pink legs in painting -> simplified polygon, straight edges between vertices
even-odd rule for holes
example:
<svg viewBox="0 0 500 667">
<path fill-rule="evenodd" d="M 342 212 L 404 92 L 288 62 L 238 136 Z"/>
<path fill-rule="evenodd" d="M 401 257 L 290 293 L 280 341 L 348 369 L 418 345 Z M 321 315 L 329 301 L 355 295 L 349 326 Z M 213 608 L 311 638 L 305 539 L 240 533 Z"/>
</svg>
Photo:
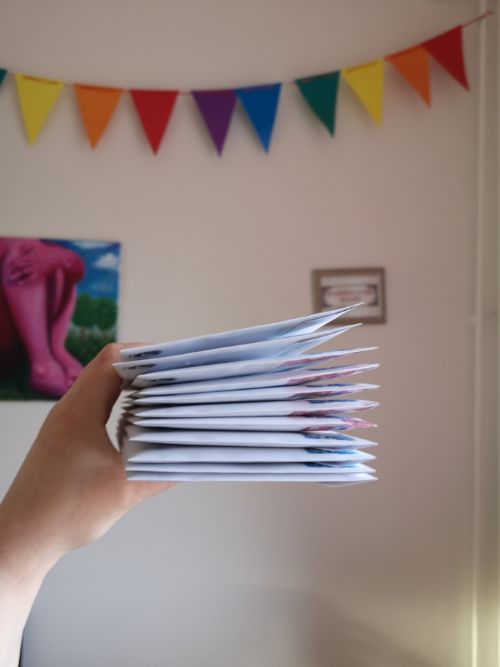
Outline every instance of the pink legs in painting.
<svg viewBox="0 0 500 667">
<path fill-rule="evenodd" d="M 74 311 L 76 300 L 76 290 L 75 283 L 78 281 L 69 279 L 62 269 L 57 269 L 52 278 L 54 285 L 54 301 L 52 315 L 52 324 L 50 342 L 53 355 L 55 359 L 65 371 L 70 385 L 72 384 L 82 369 L 82 365 L 67 351 L 64 345 L 71 319 Z M 82 274 L 83 276 L 83 262 L 82 264 Z M 76 258 L 81 262 L 80 257 Z"/>
<path fill-rule="evenodd" d="M 30 360 L 30 387 L 44 394 L 59 397 L 71 386 L 82 368 L 81 364 L 66 350 L 64 344 L 76 299 L 76 284 L 83 276 L 84 266 L 80 257 L 75 253 L 60 246 L 36 240 L 24 239 L 0 239 L 0 282 L 3 293 L 0 297 L 0 320 L 14 326 Z M 9 354 L 8 345 L 16 339 L 15 335 L 3 336 L 0 357 Z"/>
</svg>

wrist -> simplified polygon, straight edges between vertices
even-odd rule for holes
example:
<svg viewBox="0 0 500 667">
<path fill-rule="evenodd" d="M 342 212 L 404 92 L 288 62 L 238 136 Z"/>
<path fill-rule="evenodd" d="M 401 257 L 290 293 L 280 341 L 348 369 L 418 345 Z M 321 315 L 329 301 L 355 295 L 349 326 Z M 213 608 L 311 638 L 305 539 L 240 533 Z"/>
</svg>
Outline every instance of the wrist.
<svg viewBox="0 0 500 667">
<path fill-rule="evenodd" d="M 21 517 L 16 516 L 17 513 L 9 511 L 4 501 L 0 506 L 0 667 L 14 667 L 19 664 L 19 654 L 23 630 L 34 601 L 46 575 L 57 559 L 46 549 L 38 549 L 34 541 L 30 537 L 30 527 L 24 525 Z"/>
<path fill-rule="evenodd" d="M 15 585 L 28 589 L 38 589 L 46 575 L 55 564 L 61 555 L 48 539 L 45 539 L 39 528 L 34 527 L 30 522 L 23 522 L 21 518 L 9 513 L 3 502 L 0 506 L 0 575 L 5 584 L 9 581 Z"/>
</svg>

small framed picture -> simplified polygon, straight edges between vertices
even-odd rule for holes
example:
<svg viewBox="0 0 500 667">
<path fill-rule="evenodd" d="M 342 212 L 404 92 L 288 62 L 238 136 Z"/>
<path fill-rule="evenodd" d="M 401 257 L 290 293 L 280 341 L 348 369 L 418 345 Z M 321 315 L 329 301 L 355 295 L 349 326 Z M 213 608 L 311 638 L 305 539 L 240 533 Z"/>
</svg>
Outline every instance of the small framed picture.
<svg viewBox="0 0 500 667">
<path fill-rule="evenodd" d="M 329 310 L 361 302 L 364 303 L 342 319 L 342 323 L 350 323 L 361 322 L 369 324 L 386 322 L 385 275 L 384 268 L 356 268 L 352 269 L 328 269 L 314 270 L 312 275 L 313 281 L 313 295 L 315 312 Z"/>
</svg>

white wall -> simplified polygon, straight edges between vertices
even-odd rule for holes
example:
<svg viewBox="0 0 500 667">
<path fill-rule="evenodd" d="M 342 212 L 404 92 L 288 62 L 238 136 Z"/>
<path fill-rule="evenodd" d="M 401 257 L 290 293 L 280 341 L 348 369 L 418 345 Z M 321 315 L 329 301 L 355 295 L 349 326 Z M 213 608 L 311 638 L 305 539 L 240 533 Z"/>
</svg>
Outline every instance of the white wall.
<svg viewBox="0 0 500 667">
<path fill-rule="evenodd" d="M 382 369 L 366 380 L 380 381 L 378 484 L 337 490 L 309 486 L 183 485 L 135 510 L 99 543 L 66 557 L 48 577 L 31 617 L 24 646 L 26 666 L 216 666 L 463 667 L 471 665 L 473 493 L 472 328 L 478 120 L 478 27 L 466 31 L 466 58 L 472 91 L 467 93 L 433 66 L 433 107 L 430 112 L 387 67 L 385 126 L 376 130 L 343 86 L 333 141 L 307 114 L 292 86 L 284 90 L 271 154 L 263 154 L 241 114 L 235 117 L 222 161 L 216 157 L 187 95 L 180 99 L 160 155 L 153 157 L 126 98 L 96 152 L 89 150 L 70 92 L 66 90 L 34 148 L 24 141 L 12 79 L 7 80 L 0 94 L 0 166 L 2 234 L 115 239 L 123 241 L 121 340 L 146 341 L 173 338 L 294 316 L 311 310 L 310 271 L 315 268 L 385 265 L 388 279 L 388 324 L 350 333 L 345 344 L 380 344 L 380 351 L 366 358 L 382 361 Z M 148 1 L 3 0 L 0 24 L 0 64 L 24 72 L 98 84 L 134 86 L 211 87 L 273 81 L 359 63 L 419 41 L 476 15 L 477 4 L 457 2 L 282 0 L 194 0 Z M 50 404 L 0 404 L 2 437 L 0 485 L 5 490 Z"/>
</svg>

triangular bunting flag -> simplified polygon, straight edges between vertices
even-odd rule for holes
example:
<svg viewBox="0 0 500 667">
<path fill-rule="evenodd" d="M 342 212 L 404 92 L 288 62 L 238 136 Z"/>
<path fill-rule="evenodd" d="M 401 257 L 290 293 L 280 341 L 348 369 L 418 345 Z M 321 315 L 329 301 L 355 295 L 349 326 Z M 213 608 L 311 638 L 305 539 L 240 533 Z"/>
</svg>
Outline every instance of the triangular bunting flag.
<svg viewBox="0 0 500 667">
<path fill-rule="evenodd" d="M 16 73 L 15 77 L 17 92 L 28 143 L 33 144 L 44 124 L 52 108 L 59 96 L 64 85 L 63 81 L 47 80 Z"/>
<path fill-rule="evenodd" d="M 161 90 L 130 90 L 131 95 L 141 123 L 154 153 L 157 153 L 164 134 L 169 122 L 172 111 L 178 95 L 178 91 Z"/>
<path fill-rule="evenodd" d="M 340 75 L 340 71 L 336 71 L 330 73 L 296 80 L 296 84 L 310 108 L 325 126 L 332 136 L 335 130 L 335 115 L 338 86 Z"/>
<path fill-rule="evenodd" d="M 269 150 L 279 99 L 281 88 L 281 83 L 257 86 L 236 89 L 236 93 L 266 152 Z"/>
<path fill-rule="evenodd" d="M 422 44 L 436 61 L 454 78 L 467 90 L 469 90 L 463 55 L 462 30 L 462 25 L 457 27 L 423 43 Z"/>
<path fill-rule="evenodd" d="M 347 82 L 369 113 L 375 123 L 379 125 L 381 123 L 383 103 L 384 65 L 384 60 L 378 60 L 363 65 L 342 70 L 342 77 Z"/>
<path fill-rule="evenodd" d="M 236 102 L 236 95 L 233 90 L 226 89 L 218 90 L 192 91 L 193 97 L 203 118 L 219 155 L 221 156 L 229 126 L 234 110 Z"/>
<path fill-rule="evenodd" d="M 2 84 L 4 80 L 7 73 L 7 70 L 2 68 L 0 68 L 0 85 Z"/>
<path fill-rule="evenodd" d="M 387 56 L 386 60 L 390 62 L 422 98 L 429 107 L 431 103 L 430 90 L 429 58 L 427 52 L 422 46 L 417 47 Z"/>
<path fill-rule="evenodd" d="M 75 84 L 74 89 L 83 123 L 90 143 L 93 149 L 96 147 L 112 116 L 122 94 L 123 90 L 119 88 L 108 88 L 79 84 Z"/>
</svg>

